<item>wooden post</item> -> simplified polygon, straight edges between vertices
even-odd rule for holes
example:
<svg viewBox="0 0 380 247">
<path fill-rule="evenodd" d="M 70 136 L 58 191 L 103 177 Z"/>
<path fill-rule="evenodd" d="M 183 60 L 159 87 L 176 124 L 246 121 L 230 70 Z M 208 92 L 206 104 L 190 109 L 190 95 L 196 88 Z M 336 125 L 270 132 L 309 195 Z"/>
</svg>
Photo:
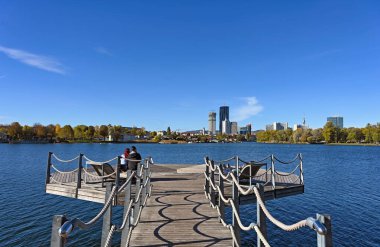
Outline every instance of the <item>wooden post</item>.
<svg viewBox="0 0 380 247">
<path fill-rule="evenodd" d="M 325 235 L 321 235 L 317 233 L 317 246 L 320 247 L 331 247 L 333 246 L 332 235 L 331 217 L 330 215 L 322 214 L 316 214 L 316 219 L 318 220 L 326 226 L 327 231 Z"/>
<path fill-rule="evenodd" d="M 103 217 L 103 223 L 101 241 L 101 246 L 104 247 L 106 243 L 109 232 L 111 227 L 112 209 L 112 203 L 111 203 L 108 208 Z M 106 183 L 106 189 L 105 200 L 106 202 L 111 195 L 112 185 L 112 183 Z"/>
<path fill-rule="evenodd" d="M 276 187 L 275 176 L 275 167 L 274 160 L 274 156 L 272 153 L 271 158 L 271 164 L 272 180 L 272 188 L 274 191 Z"/>
<path fill-rule="evenodd" d="M 220 170 L 219 177 L 219 186 L 221 194 L 219 194 L 219 199 L 218 204 L 220 212 L 220 217 L 219 221 L 221 222 L 222 220 L 225 221 L 225 204 L 223 200 L 221 198 L 222 194 L 224 197 L 224 181 L 222 177 L 223 167 L 223 166 L 221 163 L 219 166 Z"/>
<path fill-rule="evenodd" d="M 63 247 L 65 243 L 66 240 L 60 236 L 58 231 L 59 229 L 67 220 L 65 216 L 66 215 L 57 215 L 53 216 L 52 228 L 51 239 L 51 247 Z"/>
<path fill-rule="evenodd" d="M 304 184 L 303 169 L 303 158 L 301 153 L 299 154 L 300 164 L 300 184 Z"/>
<path fill-rule="evenodd" d="M 51 174 L 50 172 L 51 164 L 51 160 L 52 152 L 49 152 L 48 155 L 47 165 L 46 174 L 45 186 L 50 183 L 50 178 Z"/>
<path fill-rule="evenodd" d="M 120 172 L 121 158 L 122 157 L 118 156 L 116 168 L 116 174 L 115 185 L 117 189 L 119 186 L 120 176 Z"/>
<path fill-rule="evenodd" d="M 148 166 L 147 173 L 149 177 L 151 170 L 151 168 L 150 170 L 151 166 L 151 159 L 152 161 L 151 157 L 149 157 L 148 162 Z M 148 194 L 151 195 L 151 178 L 148 178 L 148 185 L 147 183 L 148 189 Z"/>
<path fill-rule="evenodd" d="M 232 223 L 234 232 L 237 242 L 237 246 L 240 246 L 241 244 L 240 232 L 240 228 L 237 221 L 237 217 L 235 216 L 233 212 L 232 213 Z M 239 193 L 237 185 L 233 182 L 232 185 L 232 196 L 233 202 L 238 214 L 240 213 L 239 206 Z M 236 246 L 233 240 L 232 246 Z"/>
<path fill-rule="evenodd" d="M 139 201 L 134 204 L 133 217 L 134 221 L 133 224 L 135 225 L 137 224 L 138 216 L 140 208 L 141 202 L 141 195 L 140 193 L 140 198 L 135 198 L 135 201 Z M 138 192 L 139 192 L 141 184 L 141 179 L 137 177 L 136 178 L 136 190 L 135 195 L 136 197 Z M 137 166 L 136 174 L 139 176 L 141 176 L 141 173 L 139 172 L 141 168 L 141 163 L 138 163 Z"/>
<path fill-rule="evenodd" d="M 82 152 L 79 156 L 78 167 L 77 180 L 77 184 L 75 198 L 78 198 L 78 192 L 81 187 L 82 173 L 82 159 L 83 155 Z"/>
<path fill-rule="evenodd" d="M 146 164 L 142 164 L 143 168 L 143 176 L 142 185 L 144 186 L 146 182 L 147 178 L 147 169 Z M 142 202 L 143 204 L 147 196 L 147 188 L 146 186 L 142 188 L 142 195 L 141 200 L 142 198 Z"/>
<path fill-rule="evenodd" d="M 130 227 L 130 215 L 126 215 L 131 198 L 131 185 L 132 181 L 131 179 L 127 186 L 126 185 L 125 191 L 124 206 L 124 210 L 123 219 L 126 217 L 128 217 L 128 219 L 124 228 L 122 231 L 121 236 L 121 246 L 125 246 L 127 245 L 129 229 Z M 127 170 L 127 180 L 131 175 L 131 170 Z M 131 210 L 130 214 L 132 212 Z"/>
<path fill-rule="evenodd" d="M 263 211 L 258 202 L 258 200 L 256 200 L 257 202 L 257 224 L 261 232 L 265 239 L 267 239 L 267 232 L 266 221 L 266 217 Z M 264 203 L 265 203 L 264 187 L 263 184 L 257 183 L 257 187 L 261 198 Z M 257 236 L 257 247 L 259 247 L 264 246 L 263 242 L 260 239 L 258 235 Z"/>
<path fill-rule="evenodd" d="M 215 187 L 215 173 L 213 169 L 215 168 L 213 159 L 211 162 L 211 172 L 210 174 L 211 182 Z M 215 191 L 211 185 L 210 187 L 210 194 L 211 202 L 215 207 L 216 202 L 216 198 Z"/>
<path fill-rule="evenodd" d="M 209 159 L 207 156 L 205 159 L 206 169 L 205 173 L 208 178 L 210 174 L 209 169 L 210 171 L 209 166 Z M 208 179 L 206 177 L 205 182 L 205 191 L 208 196 L 210 192 L 210 190 L 209 186 L 210 187 Z"/>
</svg>

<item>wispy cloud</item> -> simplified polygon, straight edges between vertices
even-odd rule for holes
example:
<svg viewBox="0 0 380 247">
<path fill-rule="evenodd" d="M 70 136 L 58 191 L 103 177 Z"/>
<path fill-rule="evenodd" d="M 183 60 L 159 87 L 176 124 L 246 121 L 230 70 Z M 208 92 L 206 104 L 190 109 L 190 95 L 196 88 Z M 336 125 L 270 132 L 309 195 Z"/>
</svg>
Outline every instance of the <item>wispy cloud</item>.
<svg viewBox="0 0 380 247">
<path fill-rule="evenodd" d="M 232 112 L 232 117 L 231 119 L 235 121 L 242 121 L 247 119 L 258 114 L 259 113 L 263 110 L 263 106 L 259 104 L 258 100 L 254 97 L 246 97 L 241 99 L 244 101 L 244 104 L 237 107 L 235 111 Z"/>
<path fill-rule="evenodd" d="M 60 62 L 53 58 L 41 55 L 34 54 L 26 51 L 11 48 L 5 47 L 0 45 L 0 52 L 4 53 L 5 54 L 10 58 L 14 59 L 20 62 L 40 69 L 60 74 L 65 74 L 65 71 L 62 64 Z"/>
<path fill-rule="evenodd" d="M 6 75 L 0 75 L 0 79 L 2 79 L 6 77 Z"/>
<path fill-rule="evenodd" d="M 109 56 L 112 56 L 112 54 L 109 50 L 104 47 L 100 46 L 96 47 L 94 49 L 97 53 Z"/>
<path fill-rule="evenodd" d="M 0 120 L 4 120 L 10 118 L 7 116 L 0 115 Z"/>
</svg>

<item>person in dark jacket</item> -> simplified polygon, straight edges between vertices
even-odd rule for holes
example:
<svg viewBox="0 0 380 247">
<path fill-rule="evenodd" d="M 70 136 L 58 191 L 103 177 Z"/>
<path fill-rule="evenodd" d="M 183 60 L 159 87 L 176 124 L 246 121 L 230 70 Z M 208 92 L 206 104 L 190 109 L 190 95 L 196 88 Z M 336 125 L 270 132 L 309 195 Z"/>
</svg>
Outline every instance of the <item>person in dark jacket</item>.
<svg viewBox="0 0 380 247">
<path fill-rule="evenodd" d="M 128 169 L 131 170 L 137 170 L 137 165 L 141 160 L 141 156 L 137 151 L 136 147 L 134 146 L 132 146 L 131 149 L 131 151 L 127 159 L 129 159 L 128 164 Z M 137 160 L 135 161 L 130 161 L 132 160 Z"/>
</svg>

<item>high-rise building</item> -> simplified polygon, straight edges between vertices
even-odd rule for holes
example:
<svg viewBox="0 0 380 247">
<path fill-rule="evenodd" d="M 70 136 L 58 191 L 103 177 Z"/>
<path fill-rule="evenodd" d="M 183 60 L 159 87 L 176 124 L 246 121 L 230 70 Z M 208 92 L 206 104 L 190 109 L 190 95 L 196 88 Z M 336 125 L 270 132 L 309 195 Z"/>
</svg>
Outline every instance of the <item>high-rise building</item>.
<svg viewBox="0 0 380 247">
<path fill-rule="evenodd" d="M 266 129 L 267 131 L 270 130 L 287 130 L 288 128 L 288 124 L 287 122 L 283 123 L 277 122 L 272 123 L 274 124 L 270 124 L 266 125 Z"/>
<path fill-rule="evenodd" d="M 333 116 L 335 117 L 328 117 L 327 120 L 328 122 L 332 122 L 334 126 L 339 127 L 337 128 L 342 128 L 344 127 L 343 122 L 343 117 L 337 116 Z"/>
<path fill-rule="evenodd" d="M 231 130 L 231 134 L 235 135 L 238 134 L 238 126 L 237 122 L 231 122 L 230 126 Z"/>
<path fill-rule="evenodd" d="M 223 120 L 222 123 L 222 129 L 221 133 L 224 134 L 231 134 L 231 122 L 230 124 L 229 120 Z"/>
<path fill-rule="evenodd" d="M 208 124 L 209 124 L 208 126 L 209 128 L 208 127 L 209 132 L 211 135 L 215 135 L 216 133 L 216 114 L 215 112 L 211 112 L 209 113 Z"/>
<path fill-rule="evenodd" d="M 252 130 L 252 126 L 251 124 L 247 124 L 245 127 L 241 127 L 239 132 L 241 135 L 245 135 L 247 134 L 251 135 Z M 269 125 L 272 127 L 273 127 L 273 125 Z"/>
<path fill-rule="evenodd" d="M 227 106 L 222 106 L 220 107 L 219 118 L 219 131 L 222 132 L 223 132 L 222 129 L 222 123 L 225 119 L 226 120 L 229 122 L 229 107 Z"/>
<path fill-rule="evenodd" d="M 251 124 L 247 124 L 246 126 L 247 128 L 247 134 L 251 135 L 252 131 L 252 125 Z"/>
</svg>

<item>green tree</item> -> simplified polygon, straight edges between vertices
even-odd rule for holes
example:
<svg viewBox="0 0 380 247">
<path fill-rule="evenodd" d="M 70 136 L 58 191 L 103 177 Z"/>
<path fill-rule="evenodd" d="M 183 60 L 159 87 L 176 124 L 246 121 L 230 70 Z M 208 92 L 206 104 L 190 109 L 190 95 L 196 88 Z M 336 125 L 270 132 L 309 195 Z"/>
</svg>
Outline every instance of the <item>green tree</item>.
<svg viewBox="0 0 380 247">
<path fill-rule="evenodd" d="M 318 143 L 324 141 L 323 136 L 322 132 L 323 132 L 321 128 L 317 128 L 319 129 L 315 129 L 311 131 L 311 137 L 312 142 L 309 141 L 310 139 L 307 141 L 310 143 Z"/>
<path fill-rule="evenodd" d="M 83 140 L 86 136 L 85 134 L 88 128 L 86 125 L 78 125 L 74 127 L 74 138 L 79 140 Z"/>
<path fill-rule="evenodd" d="M 140 128 L 137 132 L 137 134 L 139 137 L 140 138 L 144 137 L 146 134 L 145 128 Z"/>
<path fill-rule="evenodd" d="M 118 125 L 117 126 L 113 126 L 113 138 L 115 141 L 119 141 L 123 133 L 123 129 L 122 126 Z"/>
<path fill-rule="evenodd" d="M 364 129 L 363 128 L 363 132 L 366 144 L 367 143 L 371 143 L 373 140 L 373 135 L 372 137 L 374 130 L 374 129 L 372 125 L 368 123 Z"/>
<path fill-rule="evenodd" d="M 336 141 L 336 128 L 333 124 L 332 122 L 328 121 L 323 128 L 323 132 L 322 133 L 326 142 L 328 143 L 332 143 L 332 142 Z"/>
<path fill-rule="evenodd" d="M 302 129 L 297 129 L 297 130 L 293 132 L 293 142 L 296 143 L 300 142 L 300 141 L 303 131 Z"/>
<path fill-rule="evenodd" d="M 58 136 L 63 139 L 68 140 L 72 139 L 74 136 L 74 131 L 72 127 L 70 126 L 72 125 L 65 125 L 64 127 L 60 129 Z"/>
<path fill-rule="evenodd" d="M 150 137 L 153 138 L 156 136 L 157 136 L 157 132 L 156 131 L 152 131 L 151 133 L 150 131 Z"/>
<path fill-rule="evenodd" d="M 85 135 L 87 139 L 92 141 L 94 137 L 95 133 L 95 127 L 90 125 L 89 127 L 88 125 L 88 128 L 85 133 Z"/>
<path fill-rule="evenodd" d="M 307 129 L 303 129 L 305 130 L 302 130 L 302 132 L 301 136 L 299 140 L 300 140 L 300 142 L 304 143 L 308 142 L 308 138 L 311 137 L 312 137 L 311 130 Z"/>
<path fill-rule="evenodd" d="M 167 131 L 166 135 L 170 136 L 171 134 L 171 130 L 170 126 L 168 127 L 166 133 Z"/>
<path fill-rule="evenodd" d="M 105 125 L 101 125 L 99 128 L 99 134 L 102 138 L 103 136 L 103 141 L 105 141 L 105 139 L 108 135 L 109 131 L 108 128 L 109 127 Z"/>
</svg>

